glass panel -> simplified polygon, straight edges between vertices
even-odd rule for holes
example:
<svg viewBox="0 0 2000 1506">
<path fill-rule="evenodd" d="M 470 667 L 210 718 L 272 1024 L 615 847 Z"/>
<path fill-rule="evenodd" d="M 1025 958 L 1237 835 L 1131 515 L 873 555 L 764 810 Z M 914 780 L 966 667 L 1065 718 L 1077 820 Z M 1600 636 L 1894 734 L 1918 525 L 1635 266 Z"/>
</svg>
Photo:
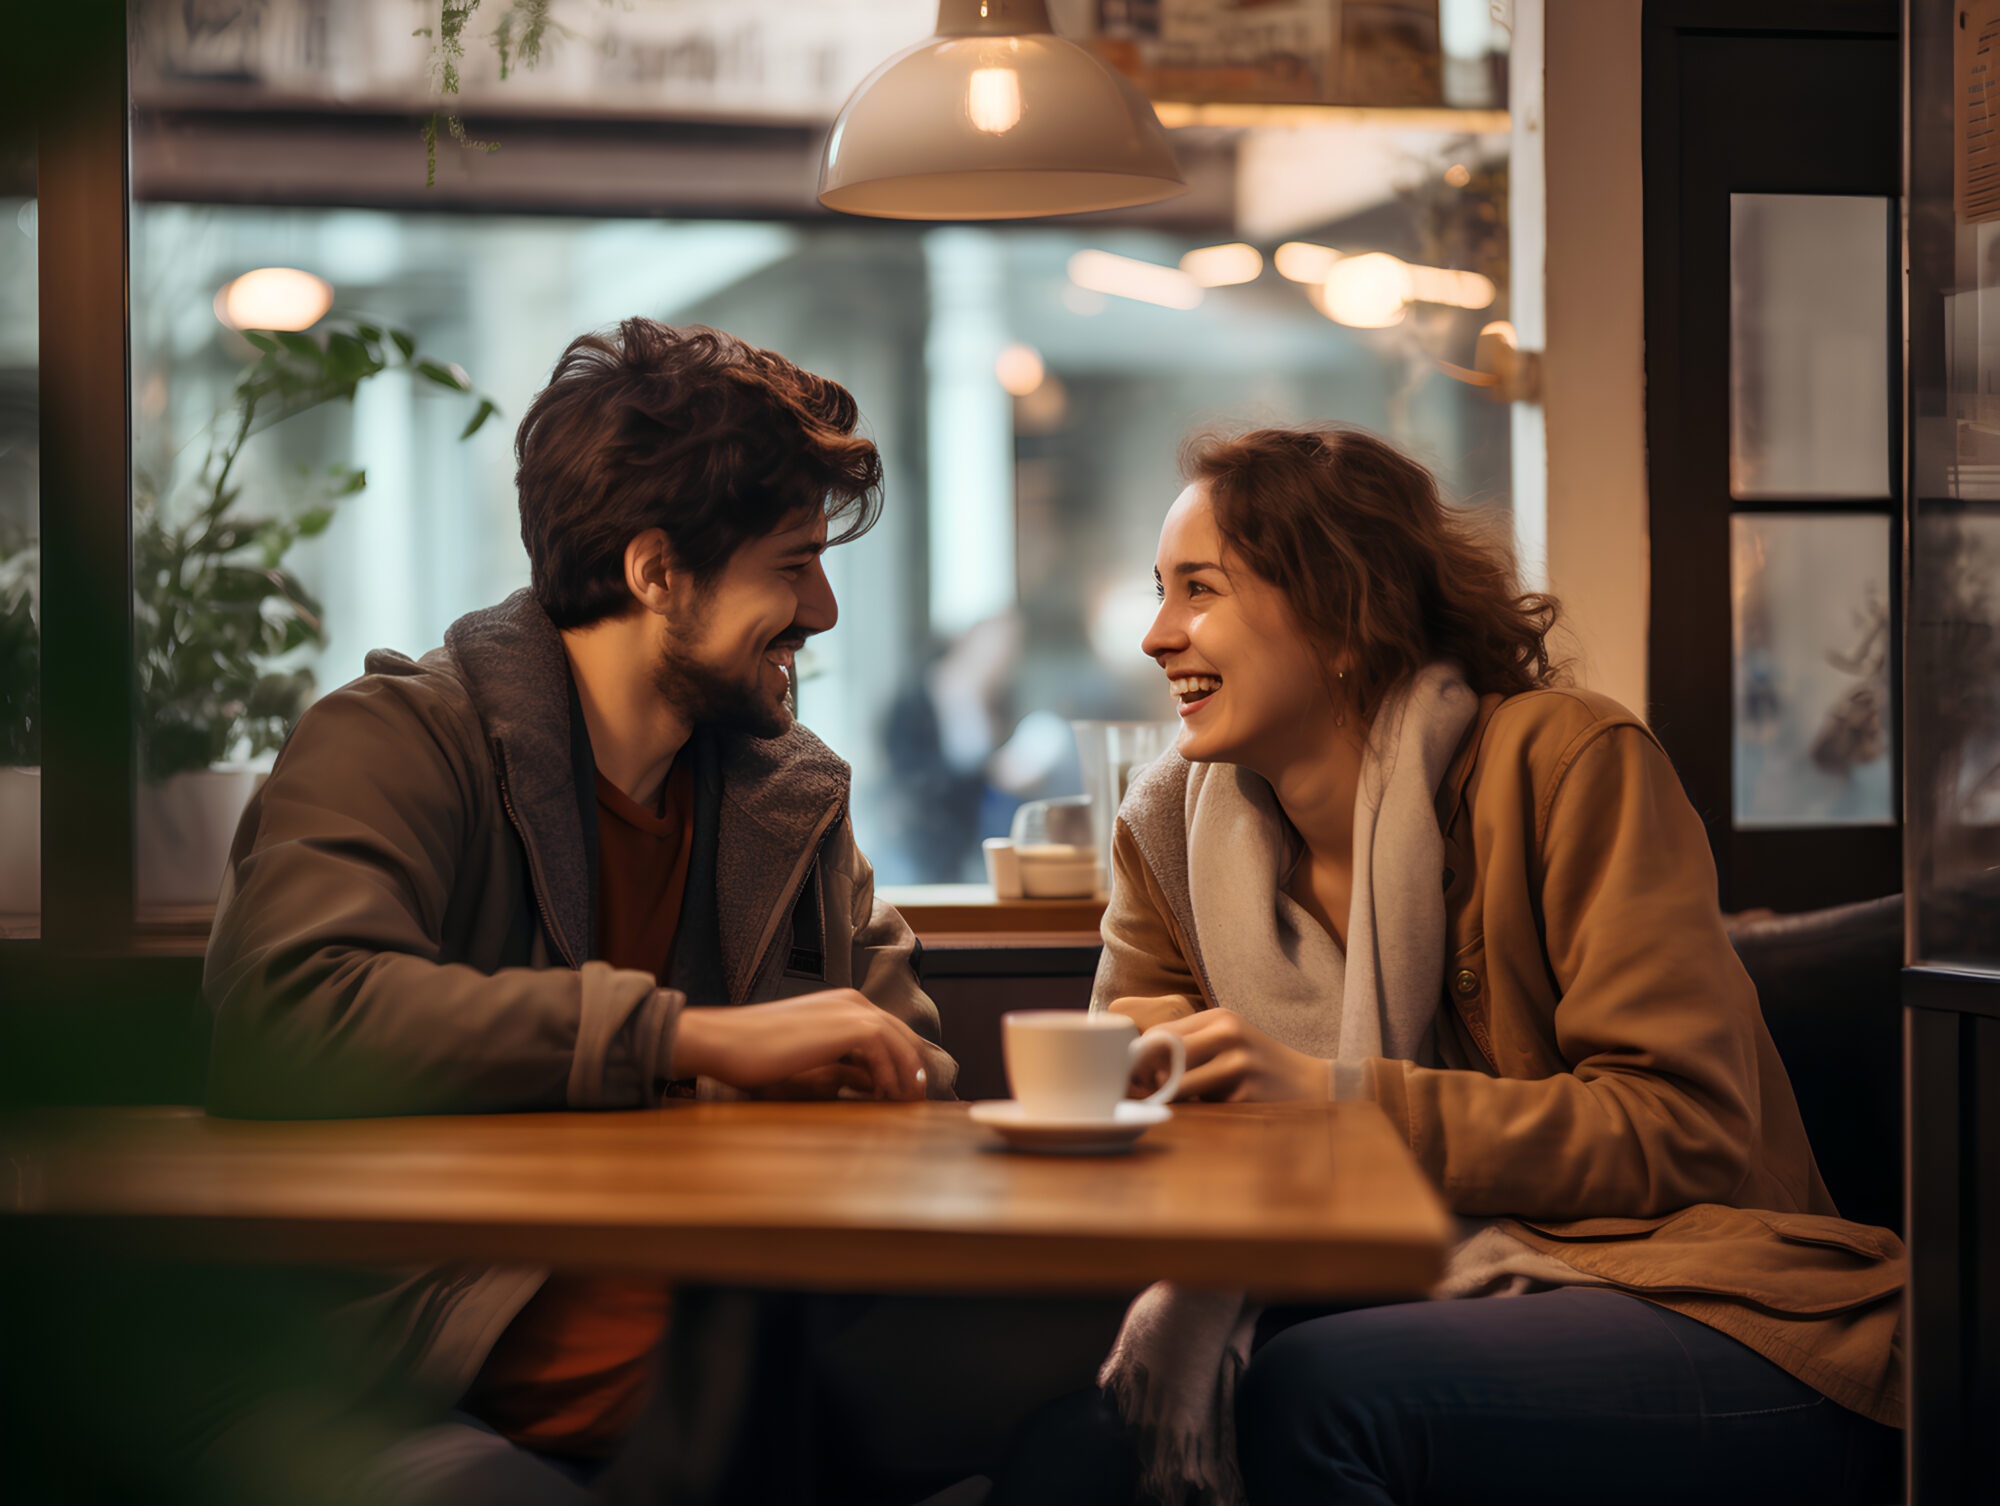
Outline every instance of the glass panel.
<svg viewBox="0 0 2000 1506">
<path fill-rule="evenodd" d="M 1909 642 L 1912 769 L 1910 881 L 1917 887 L 1916 960 L 2000 970 L 2000 716 L 2000 508 L 1974 503 L 1960 506 L 1934 501 L 1920 509 L 1914 525 Z"/>
<path fill-rule="evenodd" d="M 2000 976 L 2000 222 L 1990 201 L 1954 204 L 1954 163 L 1978 147 L 1975 118 L 1987 105 L 1986 91 L 1956 89 L 1957 109 L 1917 111 L 1911 116 L 1909 221 L 1911 508 L 1905 638 L 1907 728 L 1905 875 L 1911 898 L 1910 962 Z M 1911 12 L 1911 79 L 1931 78 L 1953 91 L 1954 45 L 1960 44 L 1956 66 L 1971 67 L 1978 36 L 1960 29 L 1962 7 L 1915 6 Z"/>
<path fill-rule="evenodd" d="M 1891 496 L 1889 264 L 1892 201 L 1884 198 L 1762 194 L 1731 195 L 1731 490 L 1737 499 L 1875 497 Z"/>
<path fill-rule="evenodd" d="M 39 935 L 41 905 L 40 864 L 41 833 L 40 736 L 38 325 L 36 202 L 32 195 L 32 153 L 22 150 L 0 161 L 0 938 Z"/>
<path fill-rule="evenodd" d="M 1978 144 L 1971 130 L 1987 102 L 1987 91 L 1954 89 L 1954 62 L 1969 68 L 1977 35 L 1960 29 L 1962 7 L 1918 5 L 1910 11 L 1910 79 L 1934 85 L 1922 98 L 1956 97 L 1958 108 L 1912 112 L 1910 145 L 1909 288 L 1911 519 L 1904 637 L 1907 711 L 1905 882 L 1911 897 L 1910 962 L 2000 976 L 2000 225 L 1990 204 L 1954 205 L 1954 162 Z"/>
<path fill-rule="evenodd" d="M 1737 514 L 1732 521 L 1734 825 L 1739 829 L 1892 824 L 1895 818 L 1892 778 L 1894 729 L 1890 720 L 1889 519 L 1879 515 Z"/>
<path fill-rule="evenodd" d="M 527 583 L 513 490 L 512 431 L 569 339 L 633 315 L 723 328 L 849 386 L 885 461 L 885 512 L 873 532 L 827 557 L 841 620 L 800 657 L 801 718 L 853 766 L 853 829 L 885 885 L 982 880 L 981 837 L 1004 835 L 1019 803 L 1082 789 L 1070 718 L 1146 722 L 1169 714 L 1158 670 L 1137 647 L 1155 610 L 1150 568 L 1161 517 L 1180 487 L 1175 450 L 1194 428 L 1347 419 L 1387 433 L 1435 465 L 1447 492 L 1505 513 L 1511 494 L 1510 410 L 1468 381 L 1485 325 L 1508 318 L 1506 137 L 1489 123 L 1422 134 L 1327 126 L 1310 153 L 1279 152 L 1297 128 L 1185 133 L 1180 145 L 1204 207 L 1118 221 L 930 228 L 822 214 L 801 171 L 852 82 L 936 20 L 931 0 L 556 7 L 541 61 L 502 80 L 486 23 L 466 29 L 462 104 L 501 149 L 474 152 L 440 135 L 432 190 L 417 120 L 356 132 L 357 99 L 392 123 L 430 111 L 432 51 L 407 0 L 312 6 L 273 0 L 266 24 L 190 25 L 180 5 L 144 0 L 148 25 L 134 73 L 133 375 L 140 632 L 153 634 L 142 668 L 141 896 L 155 907 L 211 901 L 236 810 L 305 701 L 360 674 L 368 649 L 429 650 L 453 620 Z M 472 400 L 390 369 L 365 378 L 356 393 L 255 432 L 228 478 L 243 517 L 294 520 L 331 507 L 323 531 L 289 540 L 278 562 L 310 599 L 312 622 L 224 657 L 176 652 L 220 614 L 177 599 L 160 554 L 214 489 L 210 444 L 229 441 L 237 385 L 260 353 L 217 316 L 218 292 L 263 267 L 311 273 L 332 301 L 301 333 L 314 345 L 362 320 L 405 331 L 498 403 L 499 416 L 461 443 Z M 1322 279 L 1277 252 L 1383 251 L 1480 279 L 1429 277 L 1385 328 L 1348 328 L 1327 311 Z M 214 787 L 207 805 L 166 799 L 174 780 Z M 269 685 L 260 717 L 238 716 L 248 685 Z M 269 594 L 262 614 L 283 626 L 296 611 Z M 1325 160 L 1365 164 L 1327 188 Z M 259 193 L 351 207 L 275 207 Z M 1107 254 L 1090 277 L 1075 269 L 1084 251 Z M 701 128 L 658 130 L 669 110 Z M 1096 13 L 1070 2 L 1057 24 Z M 366 487 L 329 496 L 354 471 Z"/>
<path fill-rule="evenodd" d="M 1924 486 L 1933 496 L 1942 490 L 1959 499 L 2000 500 L 2000 281 L 1993 270 L 2000 267 L 2000 221 L 1964 227 L 1964 262 L 1970 272 L 1955 291 L 1944 294 L 1943 331 L 1950 395 L 1933 408 L 1918 408 L 1918 446 Z"/>
</svg>

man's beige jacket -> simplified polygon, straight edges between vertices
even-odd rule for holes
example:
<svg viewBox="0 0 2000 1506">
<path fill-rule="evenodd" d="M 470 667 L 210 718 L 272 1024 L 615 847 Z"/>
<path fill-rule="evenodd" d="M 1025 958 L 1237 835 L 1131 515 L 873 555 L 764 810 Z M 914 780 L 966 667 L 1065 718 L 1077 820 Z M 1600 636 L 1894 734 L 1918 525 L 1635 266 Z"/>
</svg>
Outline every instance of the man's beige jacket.
<svg viewBox="0 0 2000 1506">
<path fill-rule="evenodd" d="M 857 988 L 924 1036 L 930 1094 L 949 1098 L 956 1067 L 937 1044 L 940 1022 L 914 971 L 915 938 L 898 914 L 881 900 L 848 828 L 848 767 L 800 726 L 771 741 L 698 732 L 684 755 L 695 759 L 695 831 L 670 983 L 594 960 L 595 769 L 559 633 L 525 591 L 502 604 L 458 620 L 441 648 L 414 662 L 392 652 L 369 655 L 368 673 L 310 708 L 246 812 L 234 842 L 206 962 L 204 993 L 215 1015 L 207 1099 L 213 1113 L 269 1118 L 645 1107 L 666 1097 L 675 1021 L 683 1004 L 737 1005 L 841 986 Z M 365 1314 L 400 1361 L 448 1397 L 457 1397 L 546 1272 L 511 1268 L 428 1271 L 403 1279 Z"/>
<path fill-rule="evenodd" d="M 1360 1092 L 1380 1104 L 1456 1213 L 1509 1220 L 1508 1231 L 1575 1270 L 1727 1332 L 1839 1404 L 1894 1426 L 1903 1424 L 1900 1321 L 1906 1254 L 1894 1233 L 1842 1221 L 1818 1173 L 1785 1071 L 1719 916 L 1715 873 L 1704 831 L 1662 749 L 1635 716 L 1607 698 L 1572 689 L 1487 697 L 1436 794 L 1445 841 L 1446 961 L 1437 1021 L 1446 1059 L 1479 1063 L 1479 1070 L 1447 1070 L 1382 1058 L 1365 1063 Z M 1181 763 L 1172 755 L 1135 787 L 1118 824 L 1099 995 L 1186 995 L 1213 1004 L 1189 903 Z"/>
</svg>

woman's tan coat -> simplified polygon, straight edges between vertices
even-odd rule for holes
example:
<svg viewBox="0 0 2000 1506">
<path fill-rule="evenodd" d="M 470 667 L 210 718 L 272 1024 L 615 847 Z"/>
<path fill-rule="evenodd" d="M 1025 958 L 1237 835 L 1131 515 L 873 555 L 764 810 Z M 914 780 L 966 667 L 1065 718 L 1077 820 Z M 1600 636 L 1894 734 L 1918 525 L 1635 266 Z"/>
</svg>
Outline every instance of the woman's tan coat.
<svg viewBox="0 0 2000 1506">
<path fill-rule="evenodd" d="M 1439 1025 L 1445 1059 L 1481 1063 L 1481 1070 L 1448 1070 L 1381 1058 L 1365 1064 L 1363 1094 L 1379 1102 L 1458 1214 L 1511 1219 L 1510 1232 L 1574 1269 L 1727 1332 L 1841 1405 L 1892 1425 L 1902 1425 L 1900 1316 L 1906 1257 L 1894 1233 L 1841 1221 L 1815 1165 L 1795 1100 L 1751 985 L 1724 932 L 1706 835 L 1662 749 L 1633 714 L 1601 695 L 1557 688 L 1486 699 L 1437 793 L 1445 841 L 1447 936 Z M 1172 754 L 1137 784 L 1120 815 L 1098 996 L 1185 994 L 1212 1003 L 1189 903 L 1183 805 L 1186 766 Z"/>
</svg>

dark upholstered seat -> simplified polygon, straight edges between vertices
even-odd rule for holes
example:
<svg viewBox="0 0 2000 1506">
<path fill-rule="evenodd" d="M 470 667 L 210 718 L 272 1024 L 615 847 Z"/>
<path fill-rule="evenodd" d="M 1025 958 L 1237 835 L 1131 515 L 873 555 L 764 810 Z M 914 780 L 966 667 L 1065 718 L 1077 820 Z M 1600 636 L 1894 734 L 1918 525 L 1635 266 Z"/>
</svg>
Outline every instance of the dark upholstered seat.
<svg viewBox="0 0 2000 1506">
<path fill-rule="evenodd" d="M 1756 987 L 1767 1023 L 1787 1068 L 1821 1172 L 1843 1216 L 1859 1222 L 1902 1229 L 1902 1042 L 1900 979 L 1903 951 L 1903 901 L 1899 895 L 1794 915 L 1731 917 L 1730 936 Z"/>
</svg>

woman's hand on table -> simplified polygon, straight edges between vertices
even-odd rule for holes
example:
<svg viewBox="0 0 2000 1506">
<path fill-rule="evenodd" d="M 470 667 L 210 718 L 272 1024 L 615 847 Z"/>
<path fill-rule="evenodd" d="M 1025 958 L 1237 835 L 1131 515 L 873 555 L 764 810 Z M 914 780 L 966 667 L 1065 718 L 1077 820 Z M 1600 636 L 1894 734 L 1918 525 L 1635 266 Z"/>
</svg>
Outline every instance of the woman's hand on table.
<svg viewBox="0 0 2000 1506">
<path fill-rule="evenodd" d="M 1247 1023 L 1240 1015 L 1225 1009 L 1207 1009 L 1157 1022 L 1184 1039 L 1187 1058 L 1186 1072 L 1176 1097 L 1177 1101 L 1242 1102 L 1304 1100 L 1325 1101 L 1332 1097 L 1331 1062 L 1293 1049 Z M 1152 1092 L 1164 1078 L 1160 1068 L 1149 1059 L 1132 1085 L 1136 1097 Z"/>
<path fill-rule="evenodd" d="M 678 1018 L 668 1075 L 674 1078 L 705 1076 L 744 1090 L 768 1089 L 778 1097 L 833 1097 L 844 1087 L 885 1099 L 922 1100 L 927 1090 L 920 1038 L 905 1024 L 854 989 L 834 989 L 770 1003 L 732 1007 L 683 1007 Z"/>
</svg>

